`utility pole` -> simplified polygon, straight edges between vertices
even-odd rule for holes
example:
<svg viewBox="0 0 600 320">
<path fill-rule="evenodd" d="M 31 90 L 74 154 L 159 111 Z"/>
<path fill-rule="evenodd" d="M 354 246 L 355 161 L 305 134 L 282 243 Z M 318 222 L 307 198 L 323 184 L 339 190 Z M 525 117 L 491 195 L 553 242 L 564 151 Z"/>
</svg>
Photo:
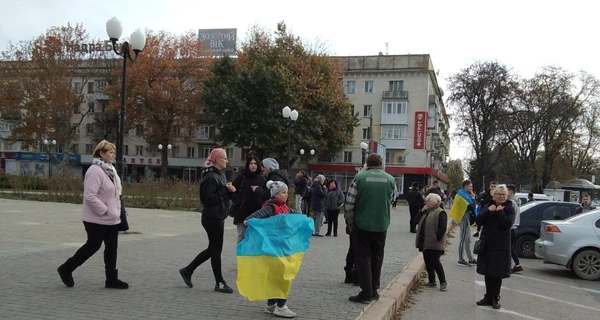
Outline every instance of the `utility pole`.
<svg viewBox="0 0 600 320">
<path fill-rule="evenodd" d="M 369 126 L 369 153 L 374 152 L 372 151 L 373 145 L 373 134 L 372 127 L 373 119 L 372 110 L 371 108 L 371 113 L 369 119 L 370 119 Z M 383 155 L 384 157 L 386 156 L 384 155 Z"/>
</svg>

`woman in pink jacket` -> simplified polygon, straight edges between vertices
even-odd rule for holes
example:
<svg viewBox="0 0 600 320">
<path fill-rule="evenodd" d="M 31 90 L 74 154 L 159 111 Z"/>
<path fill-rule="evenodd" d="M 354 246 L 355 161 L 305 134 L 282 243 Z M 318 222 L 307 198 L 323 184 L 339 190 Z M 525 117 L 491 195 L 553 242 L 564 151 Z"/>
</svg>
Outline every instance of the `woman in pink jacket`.
<svg viewBox="0 0 600 320">
<path fill-rule="evenodd" d="M 116 267 L 117 257 L 118 235 L 120 221 L 121 205 L 120 198 L 122 191 L 121 181 L 112 164 L 115 157 L 115 145 L 103 139 L 96 147 L 93 154 L 93 163 L 87 171 L 84 179 L 83 212 L 82 217 L 87 236 L 87 241 L 74 255 L 57 269 L 63 283 L 68 287 L 74 287 L 72 272 L 100 249 L 103 241 L 105 245 L 104 258 L 106 277 L 105 288 L 128 289 L 128 284 L 118 279 L 118 275 Z"/>
</svg>

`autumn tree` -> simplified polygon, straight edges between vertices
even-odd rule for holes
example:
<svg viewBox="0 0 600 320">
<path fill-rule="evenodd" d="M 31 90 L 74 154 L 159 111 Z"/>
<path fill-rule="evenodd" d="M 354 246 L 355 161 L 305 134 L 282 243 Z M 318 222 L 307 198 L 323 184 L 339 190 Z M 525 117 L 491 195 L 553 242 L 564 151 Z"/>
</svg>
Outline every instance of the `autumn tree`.
<svg viewBox="0 0 600 320">
<path fill-rule="evenodd" d="M 449 190 L 455 191 L 462 188 L 462 183 L 465 179 L 464 178 L 464 173 L 461 160 L 459 159 L 449 160 L 447 166 L 447 175 L 450 182 Z"/>
<path fill-rule="evenodd" d="M 215 63 L 210 76 L 205 82 L 203 96 L 206 112 L 216 125 L 218 132 L 217 138 L 225 145 L 231 144 L 257 152 L 261 156 L 267 155 L 286 160 L 287 154 L 287 126 L 280 111 L 286 105 L 299 112 L 299 117 L 291 130 L 293 155 L 301 148 L 316 148 L 321 155 L 333 157 L 344 147 L 352 143 L 352 131 L 358 121 L 352 110 L 339 83 L 342 73 L 340 66 L 332 59 L 287 31 L 284 23 L 279 23 L 275 34 L 256 28 L 251 31 L 249 40 L 242 44 L 236 59 L 224 57 Z M 291 164 L 297 159 L 294 155 Z"/>
<path fill-rule="evenodd" d="M 161 151 L 161 178 L 167 179 L 168 155 L 167 145 L 179 142 L 188 142 L 195 137 L 197 124 L 200 117 L 202 82 L 212 62 L 195 33 L 190 31 L 182 35 L 177 35 L 164 31 L 155 32 L 149 31 L 146 36 L 146 44 L 138 59 L 133 63 L 128 65 L 128 73 L 126 98 L 127 116 L 125 127 L 126 132 L 136 127 L 136 135 L 143 137 L 151 147 L 157 149 L 158 144 L 165 146 Z M 111 105 L 112 110 L 118 110 L 120 106 L 120 97 L 121 84 L 109 87 L 109 93 L 113 97 Z"/>
<path fill-rule="evenodd" d="M 90 38 L 83 26 L 69 24 L 61 27 L 52 27 L 35 39 L 14 44 L 9 42 L 8 48 L 0 53 L 0 110 L 3 118 L 14 121 L 15 126 L 10 139 L 38 147 L 41 140 L 46 138 L 55 140 L 68 151 L 72 141 L 76 140 L 78 128 L 91 110 L 86 106 L 96 98 L 88 94 L 88 84 L 96 78 L 110 75 L 112 65 L 111 60 L 107 59 L 104 45 Z M 73 113 L 77 109 L 82 112 Z"/>
<path fill-rule="evenodd" d="M 497 154 L 501 154 L 517 133 L 511 132 L 510 136 L 503 135 L 499 126 L 510 121 L 510 108 L 518 84 L 514 76 L 507 67 L 497 62 L 476 62 L 468 67 L 453 75 L 449 79 L 450 96 L 448 101 L 452 110 L 457 124 L 457 137 L 466 139 L 474 152 L 474 157 L 469 163 L 469 174 L 475 186 L 482 186 L 485 182 L 495 178 L 494 168 L 500 159 L 491 151 L 497 149 Z"/>
</svg>

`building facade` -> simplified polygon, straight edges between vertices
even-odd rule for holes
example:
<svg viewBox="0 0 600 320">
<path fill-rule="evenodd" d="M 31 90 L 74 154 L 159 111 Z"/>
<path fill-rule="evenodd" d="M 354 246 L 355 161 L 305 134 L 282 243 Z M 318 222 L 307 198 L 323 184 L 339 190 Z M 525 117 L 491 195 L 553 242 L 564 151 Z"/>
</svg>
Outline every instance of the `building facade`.
<svg viewBox="0 0 600 320">
<path fill-rule="evenodd" d="M 336 179 L 344 191 L 363 164 L 363 151 L 360 147 L 362 141 L 369 145 L 365 153 L 377 152 L 384 158 L 386 171 L 396 178 L 399 192 L 405 195 L 411 183 L 416 181 L 422 185 L 430 185 L 434 180 L 447 181 L 445 174 L 447 158 L 449 153 L 449 121 L 442 98 L 444 94 L 438 84 L 430 55 L 380 55 L 367 56 L 333 57 L 342 64 L 344 73 L 340 83 L 343 87 L 355 113 L 359 118 L 359 124 L 354 130 L 353 144 L 342 151 L 333 159 L 324 159 L 317 156 L 299 161 L 292 166 L 292 173 L 300 169 L 307 170 L 312 176 L 321 173 L 331 179 Z M 67 171 L 73 174 L 83 174 L 92 162 L 92 153 L 96 143 L 105 138 L 116 137 L 110 132 L 114 126 L 107 117 L 108 96 L 103 92 L 108 82 L 103 78 L 73 78 L 73 89 L 82 91 L 86 96 L 85 103 L 73 109 L 72 125 L 80 122 L 76 131 L 76 139 L 67 146 L 59 140 L 56 146 L 26 146 L 19 142 L 9 142 L 11 123 L 0 119 L 0 164 L 3 171 L 12 174 L 34 174 L 40 176 Z M 187 181 L 198 181 L 205 160 L 217 144 L 214 140 L 215 129 L 209 122 L 198 128 L 191 142 L 174 144 L 169 152 L 168 161 L 169 175 Z M 124 162 L 126 166 L 127 179 L 136 180 L 143 177 L 159 177 L 161 158 L 158 146 L 149 144 L 142 138 L 144 125 L 137 125 L 125 134 Z M 225 148 L 230 160 L 229 175 L 244 166 L 245 150 L 231 146 Z M 68 147 L 69 161 L 61 157 Z"/>
</svg>

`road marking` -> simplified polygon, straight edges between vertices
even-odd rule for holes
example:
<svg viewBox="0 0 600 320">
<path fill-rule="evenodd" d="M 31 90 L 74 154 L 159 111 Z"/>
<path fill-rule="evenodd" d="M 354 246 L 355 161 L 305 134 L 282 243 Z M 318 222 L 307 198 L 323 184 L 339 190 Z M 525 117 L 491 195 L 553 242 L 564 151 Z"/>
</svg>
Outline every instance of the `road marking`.
<svg viewBox="0 0 600 320">
<path fill-rule="evenodd" d="M 502 289 L 519 293 L 545 299 L 556 302 L 558 302 L 577 307 L 594 311 L 600 312 L 600 309 L 595 308 L 586 306 L 584 305 L 574 303 L 553 298 L 546 296 L 528 292 L 523 291 L 510 288 L 503 286 L 502 285 Z M 477 285 L 485 287 L 485 282 L 483 281 L 474 281 Z"/>
<path fill-rule="evenodd" d="M 80 247 L 85 243 L 63 243 L 60 245 L 67 246 L 76 247 Z"/>
<path fill-rule="evenodd" d="M 179 234 L 174 234 L 158 233 L 153 234 L 156 236 L 163 237 L 170 237 L 179 236 Z"/>
<path fill-rule="evenodd" d="M 17 222 L 17 224 L 22 225 L 40 225 L 40 223 L 36 222 Z"/>
<path fill-rule="evenodd" d="M 545 320 L 540 318 L 539 318 L 523 314 L 513 311 L 502 308 L 498 310 L 490 309 L 486 308 L 486 310 L 495 311 L 502 313 L 508 314 L 516 316 L 527 319 L 534 320 Z"/>
<path fill-rule="evenodd" d="M 2 210 L 6 213 L 21 213 L 24 211 L 18 210 Z"/>
<path fill-rule="evenodd" d="M 593 293 L 595 293 L 600 294 L 600 290 L 597 290 L 579 287 L 570 285 L 562 284 L 550 281 L 535 278 L 521 275 L 516 273 L 512 275 L 520 277 L 527 279 L 533 280 L 550 284 L 555 285 L 576 289 L 587 291 Z"/>
</svg>

